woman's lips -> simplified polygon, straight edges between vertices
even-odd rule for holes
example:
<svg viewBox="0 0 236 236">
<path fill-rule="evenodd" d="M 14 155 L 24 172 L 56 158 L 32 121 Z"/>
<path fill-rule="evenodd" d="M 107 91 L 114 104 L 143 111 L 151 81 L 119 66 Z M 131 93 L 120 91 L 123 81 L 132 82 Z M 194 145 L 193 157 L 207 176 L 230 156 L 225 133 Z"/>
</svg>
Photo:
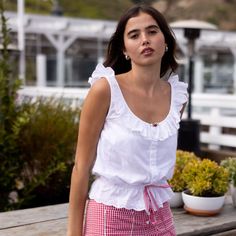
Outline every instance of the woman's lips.
<svg viewBox="0 0 236 236">
<path fill-rule="evenodd" d="M 151 48 L 146 48 L 142 50 L 141 53 L 141 54 L 145 55 L 149 55 L 153 53 L 155 51 Z"/>
</svg>

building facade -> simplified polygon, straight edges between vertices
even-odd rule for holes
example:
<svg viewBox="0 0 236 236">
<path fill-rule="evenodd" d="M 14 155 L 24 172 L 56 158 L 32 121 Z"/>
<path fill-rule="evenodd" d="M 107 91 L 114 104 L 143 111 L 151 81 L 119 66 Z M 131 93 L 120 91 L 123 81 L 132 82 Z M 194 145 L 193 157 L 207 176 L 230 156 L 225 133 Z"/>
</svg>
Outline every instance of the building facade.
<svg viewBox="0 0 236 236">
<path fill-rule="evenodd" d="M 15 12 L 7 12 L 8 23 L 11 30 L 12 41 L 10 46 L 12 63 L 14 64 L 14 72 L 16 75 L 20 73 L 25 85 L 30 86 L 76 87 L 84 87 L 88 86 L 87 81 L 97 63 L 102 62 L 105 55 L 108 41 L 114 31 L 116 26 L 116 22 L 112 21 L 81 19 L 64 17 L 35 15 L 25 14 L 22 22 L 19 17 Z M 206 30 L 202 30 L 200 38 L 196 40 L 194 56 L 194 73 L 193 92 L 198 93 L 216 93 L 236 95 L 236 32 L 230 32 Z M 188 81 L 188 52 L 187 41 L 184 36 L 183 29 L 177 29 L 173 28 L 178 44 L 178 58 L 181 65 L 178 73 L 179 73 L 181 80 Z M 21 40 L 24 40 L 23 47 L 19 48 L 19 35 L 21 35 Z M 18 33 L 21 29 L 21 34 Z"/>
</svg>

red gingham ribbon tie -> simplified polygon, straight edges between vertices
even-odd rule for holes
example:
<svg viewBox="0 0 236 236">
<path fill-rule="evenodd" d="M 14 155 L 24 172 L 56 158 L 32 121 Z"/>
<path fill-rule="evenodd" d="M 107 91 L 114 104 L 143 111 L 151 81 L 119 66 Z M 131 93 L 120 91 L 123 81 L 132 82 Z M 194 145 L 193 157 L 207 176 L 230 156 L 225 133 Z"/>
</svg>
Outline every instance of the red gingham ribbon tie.
<svg viewBox="0 0 236 236">
<path fill-rule="evenodd" d="M 146 185 L 144 188 L 144 199 L 146 211 L 149 216 L 150 222 L 154 224 L 155 222 L 156 224 L 156 219 L 151 219 L 151 215 L 154 211 L 154 210 L 159 208 L 159 207 L 155 198 L 154 197 L 153 193 L 151 192 L 150 187 L 163 188 L 170 188 L 170 186 L 167 182 L 166 184 L 159 184 L 161 185 L 154 184 Z M 154 218 L 153 216 L 152 218 Z"/>
</svg>

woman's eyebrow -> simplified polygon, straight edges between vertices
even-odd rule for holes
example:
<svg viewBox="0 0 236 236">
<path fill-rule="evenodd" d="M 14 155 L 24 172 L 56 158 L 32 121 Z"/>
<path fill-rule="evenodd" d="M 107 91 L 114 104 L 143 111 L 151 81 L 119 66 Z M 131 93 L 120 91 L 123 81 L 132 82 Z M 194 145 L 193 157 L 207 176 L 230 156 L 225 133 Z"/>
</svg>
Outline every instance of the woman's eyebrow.
<svg viewBox="0 0 236 236">
<path fill-rule="evenodd" d="M 158 25 L 152 25 L 148 26 L 144 29 L 150 29 L 155 28 L 156 29 L 160 29 Z"/>
<path fill-rule="evenodd" d="M 145 26 L 145 30 L 154 29 L 161 29 L 156 25 L 150 25 L 146 27 Z M 136 33 L 140 31 L 139 29 L 134 29 L 130 31 L 127 33 L 128 36 L 134 33 Z"/>
</svg>

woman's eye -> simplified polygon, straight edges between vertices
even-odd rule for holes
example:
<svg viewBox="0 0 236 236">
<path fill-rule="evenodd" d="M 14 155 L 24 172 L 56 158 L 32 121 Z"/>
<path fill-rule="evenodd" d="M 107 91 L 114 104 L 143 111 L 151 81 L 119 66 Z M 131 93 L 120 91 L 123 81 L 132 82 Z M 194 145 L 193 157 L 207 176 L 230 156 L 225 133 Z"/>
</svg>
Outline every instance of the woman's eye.
<svg viewBox="0 0 236 236">
<path fill-rule="evenodd" d="M 132 39 L 136 39 L 138 36 L 138 34 L 132 34 L 134 35 L 130 35 L 131 40 Z"/>
<path fill-rule="evenodd" d="M 156 34 L 158 32 L 156 30 L 153 30 L 149 31 L 149 34 Z"/>
</svg>

